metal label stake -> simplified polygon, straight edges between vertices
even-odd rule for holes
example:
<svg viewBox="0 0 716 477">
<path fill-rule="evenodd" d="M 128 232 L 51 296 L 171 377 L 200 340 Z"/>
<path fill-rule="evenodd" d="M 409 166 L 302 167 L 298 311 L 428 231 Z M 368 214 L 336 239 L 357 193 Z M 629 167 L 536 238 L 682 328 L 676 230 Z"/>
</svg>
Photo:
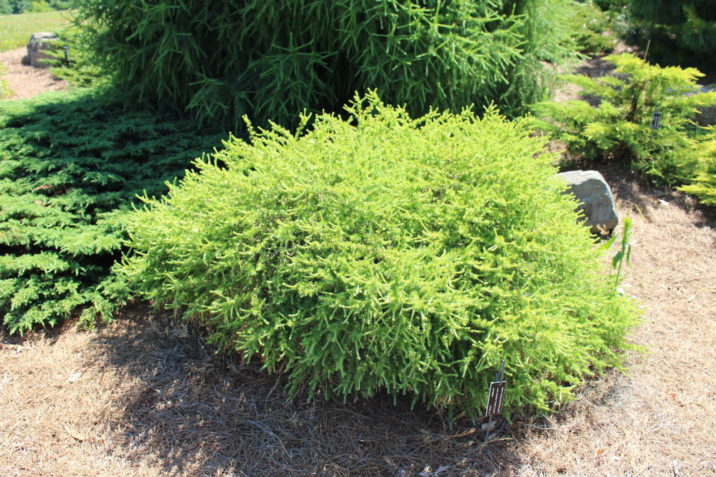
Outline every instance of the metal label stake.
<svg viewBox="0 0 716 477">
<path fill-rule="evenodd" d="M 488 418 L 488 424 L 484 442 L 488 441 L 492 427 L 493 416 L 503 413 L 504 398 L 506 386 L 506 381 L 504 380 L 505 360 L 501 359 L 500 367 L 496 376 L 496 380 L 490 383 L 490 385 L 486 410 L 486 415 Z"/>
<path fill-rule="evenodd" d="M 653 113 L 651 127 L 654 130 L 658 130 L 660 127 L 661 117 L 662 115 L 660 111 L 657 111 Z"/>
</svg>

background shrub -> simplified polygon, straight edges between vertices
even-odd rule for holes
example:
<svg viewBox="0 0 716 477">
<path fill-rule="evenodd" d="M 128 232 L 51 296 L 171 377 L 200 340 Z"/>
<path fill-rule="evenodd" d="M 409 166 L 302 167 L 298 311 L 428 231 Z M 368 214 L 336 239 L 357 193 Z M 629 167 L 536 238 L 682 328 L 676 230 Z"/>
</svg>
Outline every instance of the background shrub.
<svg viewBox="0 0 716 477">
<path fill-rule="evenodd" d="M 214 343 L 260 361 L 267 370 L 288 372 L 291 393 L 303 389 L 328 395 L 372 395 L 382 389 L 396 397 L 407 394 L 435 406 L 458 406 L 475 416 L 485 404 L 487 387 L 502 357 L 506 360 L 509 383 L 507 406 L 513 411 L 527 407 L 546 408 L 569 397 L 573 387 L 605 366 L 619 364 L 626 331 L 635 319 L 629 302 L 615 293 L 612 280 L 600 272 L 599 254 L 585 228 L 577 224 L 574 199 L 561 194 L 566 186 L 556 179 L 540 138 L 531 137 L 525 121 L 509 122 L 490 109 L 482 120 L 467 112 L 457 115 L 433 113 L 413 121 L 402 109 L 385 106 L 373 96 L 350 105 L 347 121 L 328 115 L 317 116 L 312 130 L 294 135 L 279 127 L 252 134 L 252 144 L 233 139 L 209 160 L 204 160 L 162 199 L 148 200 L 148 207 L 135 213 L 128 224 L 134 253 L 122 269 L 145 296 L 163 303 L 210 328 Z"/>
<path fill-rule="evenodd" d="M 696 143 L 700 153 L 700 160 L 697 170 L 696 176 L 688 185 L 681 187 L 681 190 L 698 197 L 700 202 L 712 206 L 716 206 L 716 127 L 711 127 L 706 135 Z"/>
<path fill-rule="evenodd" d="M 0 0 L 0 14 L 19 14 L 31 7 L 31 2 L 28 0 Z"/>
<path fill-rule="evenodd" d="M 593 0 L 594 4 L 604 11 L 619 12 L 623 11 L 627 7 L 629 0 Z"/>
<path fill-rule="evenodd" d="M 702 152 L 689 132 L 696 129 L 692 122 L 700 108 L 716 104 L 716 93 L 696 93 L 696 79 L 704 75 L 694 68 L 662 67 L 649 64 L 633 55 L 625 54 L 605 57 L 616 65 L 615 75 L 593 78 L 583 75 L 566 75 L 566 79 L 581 87 L 584 95 L 596 100 L 596 107 L 585 100 L 541 103 L 534 108 L 541 119 L 537 124 L 540 129 L 548 131 L 568 146 L 568 153 L 571 158 L 590 160 L 616 160 L 628 162 L 658 181 L 670 185 L 683 185 L 693 178 Z M 652 119 L 655 112 L 661 112 L 660 128 L 656 130 L 652 129 Z"/>
<path fill-rule="evenodd" d="M 590 1 L 581 3 L 574 0 L 569 19 L 570 30 L 578 51 L 588 55 L 601 55 L 613 51 L 617 40 L 613 32 L 610 31 L 610 21 L 607 15 Z"/>
<path fill-rule="evenodd" d="M 0 0 L 0 14 L 19 14 L 27 12 L 46 12 L 56 10 L 64 10 L 77 7 L 77 6 L 81 0 L 56 0 L 42 1 L 20 0 Z"/>
<path fill-rule="evenodd" d="M 57 48 L 53 51 L 47 53 L 53 57 L 48 63 L 52 66 L 52 76 L 67 80 L 72 86 L 86 88 L 105 88 L 110 85 L 111 80 L 97 62 L 88 45 L 91 40 L 86 32 L 76 26 L 69 26 L 58 32 L 59 38 L 56 42 Z"/>
<path fill-rule="evenodd" d="M 541 61 L 557 61 L 567 53 L 568 31 L 561 19 L 567 13 L 568 0 L 423 1 L 401 0 L 259 0 L 175 1 L 87 0 L 81 4 L 80 24 L 90 28 L 98 60 L 112 74 L 118 87 L 135 99 L 180 112 L 188 111 L 205 121 L 241 129 L 241 115 L 248 114 L 261 125 L 271 120 L 288 126 L 303 109 L 337 111 L 355 92 L 377 87 L 386 101 L 396 104 L 406 104 L 410 112 L 426 112 L 430 106 L 454 110 L 473 103 L 484 107 L 493 100 L 511 112 L 520 113 L 525 105 L 543 97 L 548 70 Z"/>
<path fill-rule="evenodd" d="M 125 297 L 122 285 L 109 271 L 122 252 L 124 218 L 137 194 L 158 194 L 166 191 L 164 182 L 182 174 L 191 159 L 218 143 L 218 137 L 197 130 L 196 124 L 141 112 L 124 111 L 115 100 L 86 91 L 45 95 L 33 100 L 0 102 L 0 315 L 9 332 L 24 332 L 35 326 L 51 326 L 66 318 L 74 311 L 84 308 L 84 318 L 89 321 L 98 315 L 110 316 L 117 298 Z"/>
<path fill-rule="evenodd" d="M 716 63 L 713 59 L 713 53 L 716 49 L 716 3 L 712 0 L 629 0 L 629 20 L 635 30 L 636 38 L 644 47 L 650 39 L 649 57 L 660 63 L 696 66 L 710 73 L 716 72 Z"/>
</svg>

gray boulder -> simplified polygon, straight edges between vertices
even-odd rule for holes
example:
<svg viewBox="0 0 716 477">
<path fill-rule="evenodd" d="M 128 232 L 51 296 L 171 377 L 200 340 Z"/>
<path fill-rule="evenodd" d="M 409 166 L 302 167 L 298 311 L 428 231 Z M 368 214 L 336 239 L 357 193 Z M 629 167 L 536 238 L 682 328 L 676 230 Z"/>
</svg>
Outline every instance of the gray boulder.
<svg viewBox="0 0 716 477">
<path fill-rule="evenodd" d="M 586 218 L 585 225 L 589 226 L 592 233 L 599 233 L 603 231 L 611 232 L 618 224 L 619 220 L 611 191 L 603 176 L 597 171 L 586 171 L 578 170 L 557 174 L 568 183 L 570 192 L 577 198 L 582 205 L 576 209 L 583 212 Z"/>
<path fill-rule="evenodd" d="M 32 66 L 38 68 L 43 68 L 49 66 L 46 60 L 52 57 L 46 53 L 55 49 L 56 47 L 55 43 L 59 38 L 57 34 L 49 32 L 39 32 L 33 34 L 27 46 L 28 54 L 28 63 Z"/>
<path fill-rule="evenodd" d="M 716 124 L 716 106 L 712 106 L 701 109 L 699 113 L 696 118 L 696 121 L 703 126 L 706 126 Z M 703 93 L 712 92 L 716 92 L 716 87 L 704 86 L 700 86 L 699 92 Z"/>
</svg>

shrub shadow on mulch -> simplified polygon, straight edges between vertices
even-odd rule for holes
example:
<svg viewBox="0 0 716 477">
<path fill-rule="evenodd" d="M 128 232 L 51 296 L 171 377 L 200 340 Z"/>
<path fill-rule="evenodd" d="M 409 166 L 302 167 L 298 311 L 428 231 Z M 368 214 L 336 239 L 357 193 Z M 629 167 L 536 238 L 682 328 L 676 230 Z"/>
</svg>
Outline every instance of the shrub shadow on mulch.
<svg viewBox="0 0 716 477">
<path fill-rule="evenodd" d="M 694 214 L 693 225 L 699 228 L 711 229 L 716 228 L 716 207 L 706 206 L 698 202 L 695 198 L 677 190 L 664 186 L 656 185 L 623 163 L 600 161 L 602 162 L 582 163 L 580 168 L 597 170 L 602 174 L 612 190 L 613 194 L 629 209 L 630 213 L 643 215 L 647 220 L 652 221 L 651 215 L 654 209 L 664 207 L 675 207 L 689 214 Z M 716 250 L 716 240 L 712 246 Z"/>
<path fill-rule="evenodd" d="M 111 425 L 125 453 L 149 454 L 164 471 L 173 475 L 423 475 L 509 475 L 519 468 L 519 458 L 511 452 L 511 433 L 503 423 L 486 445 L 481 433 L 466 419 L 451 425 L 438 413 L 422 409 L 411 410 L 407 399 L 394 405 L 391 398 L 382 396 L 344 404 L 336 401 L 297 399 L 287 402 L 284 378 L 260 371 L 257 366 L 241 364 L 236 358 L 212 354 L 196 330 L 188 330 L 162 314 L 152 313 L 145 305 L 128 308 L 121 320 L 125 323 L 110 332 L 102 331 L 92 340 L 97 352 L 91 359 L 102 359 L 125 375 L 129 385 L 117 391 Z"/>
</svg>

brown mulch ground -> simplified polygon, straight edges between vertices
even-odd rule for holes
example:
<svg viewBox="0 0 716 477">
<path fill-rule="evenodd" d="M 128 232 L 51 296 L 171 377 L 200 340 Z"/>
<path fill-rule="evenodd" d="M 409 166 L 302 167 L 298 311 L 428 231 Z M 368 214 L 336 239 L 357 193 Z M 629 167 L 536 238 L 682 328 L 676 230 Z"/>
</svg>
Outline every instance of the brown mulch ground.
<svg viewBox="0 0 716 477">
<path fill-rule="evenodd" d="M 26 47 L 13 50 L 0 52 L 0 61 L 5 69 L 0 69 L 0 79 L 7 80 L 7 85 L 11 93 L 6 99 L 20 99 L 32 97 L 46 91 L 55 91 L 67 89 L 68 85 L 66 81 L 60 80 L 52 76 L 48 68 L 35 68 L 28 66 L 22 64 L 22 59 L 27 53 Z"/>
<path fill-rule="evenodd" d="M 624 289 L 642 303 L 644 311 L 643 324 L 633 333 L 634 341 L 645 348 L 645 353 L 633 356 L 625 375 L 612 374 L 584 390 L 583 398 L 569 406 L 562 415 L 550 418 L 545 425 L 546 431 L 533 430 L 518 441 L 516 448 L 524 463 L 519 475 L 590 475 L 697 476 L 716 475 L 716 369 L 716 218 L 713 210 L 699 211 L 693 201 L 680 194 L 646 188 L 626 171 L 604 170 L 604 174 L 616 194 L 620 215 L 630 214 L 634 223 L 634 246 L 631 267 L 624 281 Z"/>
<path fill-rule="evenodd" d="M 491 442 L 484 446 L 480 433 L 466 422 L 451 428 L 436 415 L 381 398 L 345 404 L 319 401 L 286 403 L 283 380 L 208 353 L 197 334 L 172 324 L 166 317 L 154 316 L 143 306 L 135 306 L 113 324 L 97 332 L 81 332 L 69 325 L 55 333 L 35 335 L 25 340 L 3 336 L 0 342 L 0 476 L 149 476 L 392 475 L 397 476 L 508 475 L 592 475 L 695 476 L 716 475 L 716 326 L 716 220 L 679 194 L 646 189 L 626 172 L 605 170 L 617 196 L 621 214 L 631 214 L 635 229 L 633 261 L 623 287 L 643 303 L 645 320 L 632 337 L 648 351 L 632 357 L 626 374 L 610 373 L 585 387 L 578 400 L 551 418 L 519 422 L 509 428 L 503 425 Z"/>
</svg>

